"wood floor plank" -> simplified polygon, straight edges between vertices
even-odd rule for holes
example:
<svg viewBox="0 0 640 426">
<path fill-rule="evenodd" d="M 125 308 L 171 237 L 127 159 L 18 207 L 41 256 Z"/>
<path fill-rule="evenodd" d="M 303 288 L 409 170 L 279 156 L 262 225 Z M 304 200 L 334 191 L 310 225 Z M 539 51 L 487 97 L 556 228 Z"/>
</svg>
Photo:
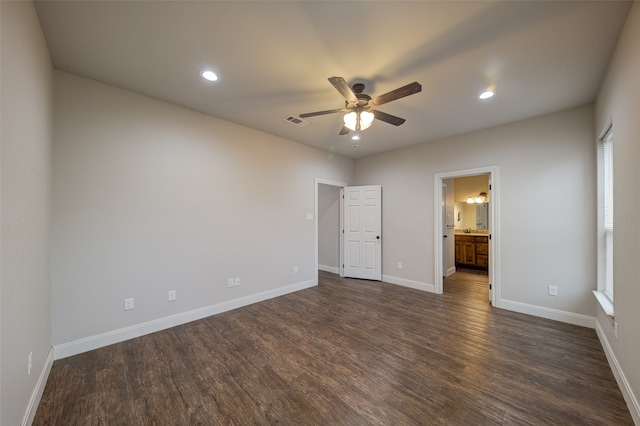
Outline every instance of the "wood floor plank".
<svg viewBox="0 0 640 426">
<path fill-rule="evenodd" d="M 321 271 L 319 286 L 54 362 L 33 425 L 291 425 L 547 425 L 633 425 L 632 420 L 594 330 L 493 308 L 488 301 L 487 275 L 457 272 L 445 280 L 444 294 L 436 295 L 380 282 L 345 279 Z"/>
</svg>

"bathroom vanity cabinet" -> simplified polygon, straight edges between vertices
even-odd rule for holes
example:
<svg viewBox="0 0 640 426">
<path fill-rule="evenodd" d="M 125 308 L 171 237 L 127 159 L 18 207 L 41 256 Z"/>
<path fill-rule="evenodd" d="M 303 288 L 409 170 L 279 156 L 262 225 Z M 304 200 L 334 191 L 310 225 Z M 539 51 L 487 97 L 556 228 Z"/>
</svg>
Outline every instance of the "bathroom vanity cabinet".
<svg viewBox="0 0 640 426">
<path fill-rule="evenodd" d="M 455 259 L 456 267 L 479 269 L 484 270 L 488 270 L 488 235 L 475 235 L 455 234 Z"/>
</svg>

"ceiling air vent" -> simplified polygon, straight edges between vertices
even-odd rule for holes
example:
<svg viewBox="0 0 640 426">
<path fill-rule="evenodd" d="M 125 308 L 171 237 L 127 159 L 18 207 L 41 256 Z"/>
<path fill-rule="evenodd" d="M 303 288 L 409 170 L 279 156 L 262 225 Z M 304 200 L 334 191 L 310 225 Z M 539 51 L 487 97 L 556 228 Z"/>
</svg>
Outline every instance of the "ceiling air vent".
<svg viewBox="0 0 640 426">
<path fill-rule="evenodd" d="M 308 124 L 309 124 L 309 122 L 302 119 L 301 118 L 294 115 L 290 115 L 282 119 L 285 121 L 295 125 L 299 127 L 302 127 Z"/>
</svg>

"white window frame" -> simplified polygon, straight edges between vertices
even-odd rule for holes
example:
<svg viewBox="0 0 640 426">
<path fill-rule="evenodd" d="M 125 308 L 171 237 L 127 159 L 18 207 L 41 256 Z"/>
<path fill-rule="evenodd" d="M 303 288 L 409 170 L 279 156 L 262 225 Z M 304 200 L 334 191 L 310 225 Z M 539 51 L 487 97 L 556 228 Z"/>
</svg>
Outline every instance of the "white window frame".
<svg viewBox="0 0 640 426">
<path fill-rule="evenodd" d="M 598 233 L 597 237 L 598 245 L 598 291 L 593 291 L 598 301 L 607 315 L 614 316 L 614 311 L 613 307 L 614 299 L 613 242 L 614 235 L 613 212 L 614 205 L 613 198 L 613 180 L 614 176 L 613 167 L 613 129 L 610 125 L 598 141 L 597 150 L 598 172 Z"/>
</svg>

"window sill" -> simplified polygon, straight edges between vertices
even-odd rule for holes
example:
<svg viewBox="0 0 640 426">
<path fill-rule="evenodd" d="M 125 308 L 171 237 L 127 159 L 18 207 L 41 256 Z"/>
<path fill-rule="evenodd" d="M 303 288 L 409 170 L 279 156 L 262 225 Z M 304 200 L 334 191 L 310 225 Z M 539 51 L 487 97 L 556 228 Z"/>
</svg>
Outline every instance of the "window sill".
<svg viewBox="0 0 640 426">
<path fill-rule="evenodd" d="M 606 297 L 603 292 L 597 291 L 594 290 L 593 293 L 606 315 L 613 317 L 614 315 L 614 309 L 613 304 L 610 299 Z"/>
</svg>

